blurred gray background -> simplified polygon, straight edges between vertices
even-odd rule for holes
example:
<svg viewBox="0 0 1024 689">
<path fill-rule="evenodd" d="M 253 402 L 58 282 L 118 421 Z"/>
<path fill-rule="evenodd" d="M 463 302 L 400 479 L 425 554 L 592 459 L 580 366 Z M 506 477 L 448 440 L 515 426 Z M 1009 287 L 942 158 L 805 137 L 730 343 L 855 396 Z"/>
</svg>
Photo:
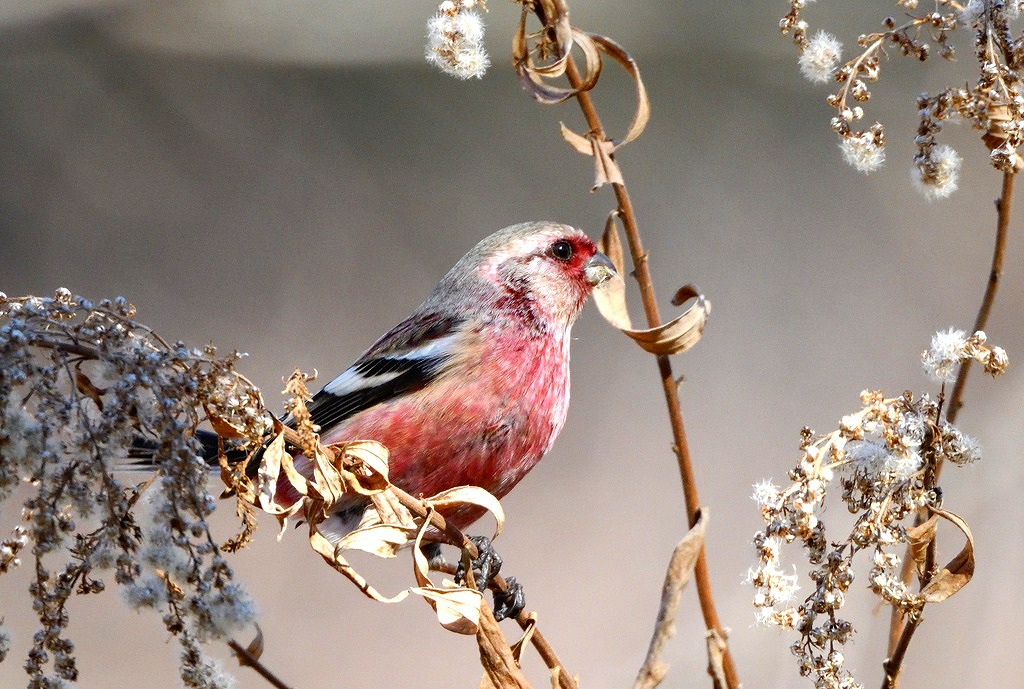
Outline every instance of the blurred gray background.
<svg viewBox="0 0 1024 689">
<path fill-rule="evenodd" d="M 541 107 L 524 95 L 510 69 L 509 46 L 519 6 L 492 0 L 486 19 L 493 68 L 482 81 L 455 82 L 421 61 L 430 2 L 294 0 L 5 0 L 0 6 L 0 291 L 46 295 L 61 285 L 92 298 L 125 295 L 139 307 L 139 318 L 167 338 L 249 352 L 242 367 L 276 408 L 282 378 L 296 367 L 320 370 L 326 381 L 414 307 L 461 254 L 492 230 L 527 219 L 556 219 L 598 234 L 614 200 L 607 189 L 590 194 L 592 163 L 561 142 L 558 121 L 583 128 L 576 106 Z M 861 389 L 936 391 L 920 371 L 919 354 L 936 328 L 971 326 L 987 275 L 999 181 L 971 128 L 950 126 L 943 136 L 966 157 L 959 192 L 944 202 L 927 203 L 909 185 L 916 94 L 971 78 L 970 36 L 959 34 L 960 64 L 888 62 L 867 113 L 889 125 L 888 164 L 865 178 L 840 162 L 823 89 L 799 79 L 792 44 L 775 29 L 786 3 L 572 2 L 574 24 L 615 38 L 638 59 L 654 105 L 650 128 L 620 154 L 664 305 L 678 284 L 696 280 L 716 305 L 703 342 L 675 363 L 702 496 L 711 513 L 708 554 L 722 620 L 730 627 L 739 672 L 748 687 L 806 687 L 787 648 L 793 637 L 752 627 L 751 589 L 743 584 L 760 515 L 748 495 L 759 478 L 786 479 L 804 424 L 824 432 L 855 407 Z M 628 687 L 647 649 L 668 554 L 685 529 L 679 482 L 653 361 L 587 310 L 575 330 L 573 403 L 567 427 L 550 455 L 504 503 L 510 522 L 498 544 L 509 572 L 523 581 L 544 633 L 587 688 Z M 389 607 L 368 601 L 309 550 L 300 531 L 276 542 L 274 521 L 265 519 L 256 544 L 232 560 L 261 606 L 267 664 L 294 687 L 473 687 L 480 676 L 474 642 L 440 630 L 428 608 L 415 600 Z M 987 449 L 983 463 L 944 473 L 946 506 L 967 518 L 977 538 L 978 574 L 963 593 L 930 608 L 910 651 L 904 686 L 936 689 L 1019 685 L 1024 618 L 1020 605 L 1022 377 L 1013 367 L 1001 381 L 973 375 L 960 425 Z M 74 603 L 71 626 L 86 687 L 176 687 L 177 648 L 155 614 L 135 614 L 112 593 Z M 988 332 L 1018 362 L 1023 355 L 1020 212 L 1015 212 L 1005 281 Z M 666 687 L 708 686 L 697 597 L 688 591 L 666 659 L 673 665 Z M 861 578 L 851 613 L 859 632 L 846 657 L 866 686 L 879 686 L 888 615 L 878 614 Z M 0 687 L 25 686 L 21 663 L 32 628 L 24 571 L 2 579 L 0 614 L 17 636 L 11 656 L 0 667 Z M 807 19 L 836 33 L 848 47 L 895 9 L 891 2 L 812 6 Z M 610 66 L 595 95 L 610 131 L 622 131 L 632 107 L 629 83 Z M 385 593 L 409 586 L 411 567 L 402 561 L 364 564 Z M 239 687 L 266 686 L 251 672 L 236 668 Z M 547 681 L 532 654 L 528 668 L 538 687 Z M 225 538 L 234 524 L 227 503 L 219 520 Z"/>
</svg>

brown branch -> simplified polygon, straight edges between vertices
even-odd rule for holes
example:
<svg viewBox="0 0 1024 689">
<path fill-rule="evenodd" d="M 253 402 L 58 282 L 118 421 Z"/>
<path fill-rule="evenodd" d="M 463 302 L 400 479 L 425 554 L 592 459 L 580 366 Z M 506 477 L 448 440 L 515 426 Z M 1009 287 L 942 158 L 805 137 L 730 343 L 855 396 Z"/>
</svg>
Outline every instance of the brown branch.
<svg viewBox="0 0 1024 689">
<path fill-rule="evenodd" d="M 992 309 L 1002 274 L 1012 205 L 1013 185 L 1015 181 L 1015 173 L 1003 172 L 1001 195 L 996 201 L 997 217 L 996 233 L 989 276 L 984 295 L 975 320 L 973 332 L 985 329 Z M 903 615 L 895 608 L 890 618 L 889 641 L 889 657 L 882 663 L 885 674 L 882 689 L 897 689 L 903 662 L 911 639 L 921 620 L 920 615 L 906 622 Z M 948 402 L 947 419 L 951 424 L 955 422 L 963 403 L 963 394 L 973 359 L 966 359 L 961 365 Z M 913 569 L 909 555 L 903 560 L 902 581 L 909 583 Z M 942 466 L 940 462 L 935 466 L 932 476 L 932 486 L 937 482 Z M 934 539 L 930 545 L 930 554 L 935 544 Z"/>
<path fill-rule="evenodd" d="M 238 658 L 240 665 L 250 667 L 268 682 L 272 686 L 276 689 L 290 689 L 292 688 L 281 680 L 246 649 L 233 639 L 227 642 L 228 645 Z"/>
<path fill-rule="evenodd" d="M 689 527 L 695 525 L 701 507 L 676 385 L 669 356 L 659 354 L 656 359 L 668 412 L 681 479 Z M 627 188 L 624 183 L 612 183 L 626 236 L 648 326 L 652 328 L 661 325 L 653 281 L 648 268 L 647 253 L 643 245 Z M 720 623 L 715 604 L 703 545 L 696 564 L 694 573 L 699 600 L 706 628 L 716 631 L 721 638 L 726 639 L 726 633 Z M 609 140 L 588 92 L 580 91 L 575 97 L 588 124 L 590 135 L 600 141 Z M 730 652 L 727 648 L 723 655 L 723 667 L 729 689 L 736 689 L 740 684 Z M 571 56 L 567 59 L 566 74 L 572 87 L 577 89 L 583 80 Z"/>
<path fill-rule="evenodd" d="M 1003 176 L 1001 197 L 996 201 L 997 215 L 997 229 L 989 277 L 983 299 L 974 324 L 974 332 L 985 329 L 991 311 L 1002 274 L 1012 201 L 1012 196 L 1015 174 L 1007 172 Z M 968 358 L 960 367 L 949 401 L 947 418 L 950 423 L 954 423 L 963 404 L 963 393 L 972 362 Z"/>
</svg>

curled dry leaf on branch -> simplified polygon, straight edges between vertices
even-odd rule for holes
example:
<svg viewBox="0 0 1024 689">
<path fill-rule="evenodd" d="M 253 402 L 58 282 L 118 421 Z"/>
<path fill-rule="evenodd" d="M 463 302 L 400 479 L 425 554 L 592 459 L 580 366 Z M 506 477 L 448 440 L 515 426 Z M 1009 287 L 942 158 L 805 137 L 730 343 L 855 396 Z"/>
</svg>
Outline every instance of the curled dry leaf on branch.
<svg viewBox="0 0 1024 689">
<path fill-rule="evenodd" d="M 606 284 L 603 289 L 594 292 L 594 301 L 603 317 L 613 326 L 629 337 L 646 351 L 658 355 L 678 354 L 687 351 L 699 341 L 711 312 L 711 304 L 695 285 L 687 285 L 679 289 L 673 299 L 673 305 L 680 306 L 691 299 L 695 302 L 678 317 L 657 327 L 648 329 L 635 329 L 630 318 L 626 301 L 626 288 L 623 280 L 615 279 Z M 617 226 L 616 213 L 608 217 L 599 247 L 612 261 L 619 275 L 625 274 L 625 257 Z"/>
</svg>

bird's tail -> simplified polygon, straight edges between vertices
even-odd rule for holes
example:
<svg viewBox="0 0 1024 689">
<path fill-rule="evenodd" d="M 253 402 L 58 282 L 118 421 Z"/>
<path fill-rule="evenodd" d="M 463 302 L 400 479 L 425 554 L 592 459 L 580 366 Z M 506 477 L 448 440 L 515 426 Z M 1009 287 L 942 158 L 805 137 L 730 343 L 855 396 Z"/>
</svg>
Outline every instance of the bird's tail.
<svg viewBox="0 0 1024 689">
<path fill-rule="evenodd" d="M 133 440 L 126 459 L 117 468 L 125 470 L 152 470 L 156 468 L 155 458 L 160 444 L 150 438 L 136 436 Z M 201 444 L 200 457 L 213 469 L 219 467 L 219 458 L 222 440 L 217 434 L 211 431 L 199 429 L 195 431 L 195 437 Z M 236 464 L 246 461 L 251 452 L 228 445 L 223 449 L 229 464 Z"/>
</svg>

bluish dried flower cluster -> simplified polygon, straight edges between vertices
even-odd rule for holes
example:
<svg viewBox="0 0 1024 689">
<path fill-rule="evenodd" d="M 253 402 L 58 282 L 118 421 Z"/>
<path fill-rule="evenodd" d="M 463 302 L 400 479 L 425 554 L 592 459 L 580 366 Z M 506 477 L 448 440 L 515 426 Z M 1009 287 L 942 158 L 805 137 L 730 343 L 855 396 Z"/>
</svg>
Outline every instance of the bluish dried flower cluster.
<svg viewBox="0 0 1024 689">
<path fill-rule="evenodd" d="M 184 645 L 182 676 L 187 687 L 223 687 L 222 673 L 212 672 L 196 641 L 223 638 L 254 619 L 253 605 L 235 580 L 206 522 L 216 503 L 207 490 L 209 471 L 193 433 L 204 409 L 254 438 L 264 430 L 260 392 L 232 369 L 238 354 L 219 359 L 212 348 L 197 350 L 166 342 L 134 320 L 135 308 L 124 299 L 92 303 L 61 288 L 52 299 L 0 297 L 0 501 L 10 498 L 18 485 L 28 481 L 34 489 L 23 502 L 22 521 L 0 545 L 0 574 L 21 564 L 21 549 L 31 547 L 35 575 L 30 591 L 39 622 L 25 666 L 31 687 L 55 686 L 78 679 L 73 643 L 65 637 L 71 596 L 103 592 L 109 571 L 131 606 L 162 609 L 164 624 Z M 113 472 L 145 438 L 157 473 L 154 479 L 139 487 L 126 486 Z M 142 503 L 151 506 L 146 521 L 136 517 Z"/>
</svg>

